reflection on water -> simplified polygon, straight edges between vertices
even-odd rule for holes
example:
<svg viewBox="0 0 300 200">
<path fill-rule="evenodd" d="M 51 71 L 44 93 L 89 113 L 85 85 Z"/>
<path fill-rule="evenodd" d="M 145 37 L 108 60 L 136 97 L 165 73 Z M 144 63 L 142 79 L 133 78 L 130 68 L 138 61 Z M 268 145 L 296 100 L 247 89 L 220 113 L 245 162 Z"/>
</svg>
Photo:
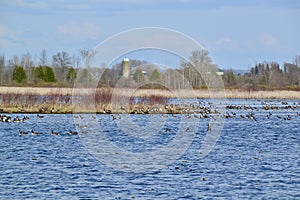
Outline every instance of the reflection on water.
<svg viewBox="0 0 300 200">
<path fill-rule="evenodd" d="M 299 100 L 287 101 L 287 105 L 281 101 L 263 102 L 259 100 L 229 100 L 227 105 L 247 105 L 253 109 L 242 109 L 228 107 L 224 126 L 220 137 L 213 151 L 204 158 L 200 156 L 199 150 L 207 130 L 207 126 L 210 118 L 198 118 L 199 126 L 191 144 L 182 156 L 161 170 L 141 173 L 126 172 L 121 170 L 117 171 L 94 158 L 85 147 L 81 141 L 91 133 L 90 128 L 74 124 L 73 115 L 46 115 L 42 118 L 28 114 L 14 114 L 8 115 L 13 119 L 17 117 L 21 119 L 25 116 L 30 118 L 22 122 L 0 122 L 0 199 L 7 199 L 111 199 L 187 199 L 225 197 L 250 198 L 283 198 L 296 199 L 300 194 L 299 186 L 300 178 L 300 150 L 299 146 L 300 120 Z M 107 137 L 115 145 L 128 151 L 139 152 L 153 151 L 171 142 L 176 135 L 176 128 L 181 119 L 185 117 L 196 117 L 185 115 L 162 115 L 156 115 L 166 119 L 160 126 L 159 132 L 146 139 L 127 134 L 119 129 L 116 121 L 120 118 L 129 117 L 139 126 L 150 124 L 151 115 L 120 115 L 112 120 L 112 115 L 97 115 L 96 120 L 90 115 L 81 115 L 82 120 L 95 120 L 102 125 Z M 264 105 L 277 105 L 278 109 L 265 109 Z M 20 130 L 29 133 L 26 135 L 19 135 Z M 78 131 L 78 135 L 71 135 L 70 131 Z M 41 133 L 37 135 L 31 134 L 32 130 Z M 59 134 L 51 134 L 52 131 Z"/>
</svg>

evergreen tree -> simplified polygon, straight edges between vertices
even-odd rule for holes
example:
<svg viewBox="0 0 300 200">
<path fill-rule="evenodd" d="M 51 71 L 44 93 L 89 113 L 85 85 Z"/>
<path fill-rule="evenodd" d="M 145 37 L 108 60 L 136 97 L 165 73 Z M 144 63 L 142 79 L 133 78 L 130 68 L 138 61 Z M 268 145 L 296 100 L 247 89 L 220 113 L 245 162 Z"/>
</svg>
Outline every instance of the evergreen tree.
<svg viewBox="0 0 300 200">
<path fill-rule="evenodd" d="M 44 81 L 47 82 L 56 82 L 55 74 L 54 73 L 52 68 L 47 66 L 46 66 L 44 70 Z"/>
<path fill-rule="evenodd" d="M 52 82 L 56 82 L 55 75 L 51 67 L 45 66 L 40 66 L 35 69 L 35 77 L 34 77 L 36 81 Z"/>
<path fill-rule="evenodd" d="M 136 83 L 145 82 L 146 79 L 141 69 L 140 68 L 136 69 L 136 70 L 133 76 L 133 79 Z"/>
<path fill-rule="evenodd" d="M 77 74 L 74 68 L 73 67 L 69 68 L 69 69 L 66 76 L 67 81 L 71 83 L 75 83 L 74 82 L 77 76 Z"/>
<path fill-rule="evenodd" d="M 44 81 L 44 70 L 42 66 L 40 66 L 36 68 L 34 73 L 34 77 L 35 81 Z"/>
<path fill-rule="evenodd" d="M 162 79 L 161 76 L 160 72 L 156 69 L 154 69 L 149 79 L 150 82 L 161 82 Z"/>
<path fill-rule="evenodd" d="M 13 72 L 13 80 L 18 83 L 21 83 L 25 81 L 27 77 L 26 74 L 26 73 L 23 67 L 21 66 L 16 66 Z"/>
</svg>

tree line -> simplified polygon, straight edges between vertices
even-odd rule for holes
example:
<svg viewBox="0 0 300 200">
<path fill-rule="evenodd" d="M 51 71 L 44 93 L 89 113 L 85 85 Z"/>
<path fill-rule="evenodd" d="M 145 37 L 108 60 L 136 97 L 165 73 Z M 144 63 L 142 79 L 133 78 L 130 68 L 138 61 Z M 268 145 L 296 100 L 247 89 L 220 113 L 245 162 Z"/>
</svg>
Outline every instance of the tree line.
<svg viewBox="0 0 300 200">
<path fill-rule="evenodd" d="M 117 63 L 111 68 L 105 68 L 105 65 L 96 67 L 90 67 L 94 55 L 91 50 L 83 49 L 79 50 L 79 55 L 71 55 L 64 51 L 58 52 L 49 58 L 46 50 L 44 48 L 36 60 L 29 52 L 20 56 L 13 56 L 6 60 L 4 55 L 0 55 L 0 86 L 42 86 L 71 87 L 75 80 L 84 86 L 88 86 L 92 83 L 102 86 L 108 86 L 113 87 L 117 85 L 125 87 L 135 85 L 142 85 L 147 88 L 159 88 L 165 86 L 172 88 L 207 88 L 211 75 L 219 72 L 223 72 L 222 77 L 225 87 L 232 89 L 255 90 L 289 89 L 300 90 L 300 55 L 296 55 L 291 63 L 284 63 L 281 67 L 278 62 L 263 62 L 255 64 L 250 70 L 240 75 L 231 69 L 220 69 L 217 65 L 213 63 L 209 55 L 208 51 L 204 50 L 192 52 L 188 60 L 181 60 L 180 69 L 169 68 L 163 70 L 152 64 L 139 60 L 130 60 L 131 74 L 129 80 L 122 80 L 122 63 Z M 79 66 L 82 61 L 85 68 L 79 71 Z"/>
<path fill-rule="evenodd" d="M 38 86 L 63 86 L 67 87 L 72 85 L 77 77 L 77 73 L 80 62 L 83 60 L 89 60 L 88 58 L 90 51 L 85 49 L 81 49 L 79 55 L 75 56 L 75 55 L 72 56 L 68 53 L 64 51 L 56 53 L 50 59 L 45 49 L 41 51 L 39 56 L 38 61 L 29 53 L 24 54 L 20 57 L 16 55 L 11 57 L 7 60 L 6 60 L 4 55 L 0 55 L 0 85 L 13 86 L 17 85 Z M 84 75 L 88 76 L 88 72 Z M 85 61 L 85 64 L 88 64 L 87 61 Z M 86 77 L 79 77 L 83 79 Z"/>
<path fill-rule="evenodd" d="M 284 63 L 281 67 L 278 62 L 263 62 L 255 64 L 247 73 L 243 74 L 235 74 L 232 70 L 228 70 L 224 71 L 224 77 L 223 77 L 226 88 L 232 88 L 254 90 L 266 90 L 281 89 L 300 90 L 300 54 L 294 57 L 293 62 L 289 63 Z"/>
</svg>

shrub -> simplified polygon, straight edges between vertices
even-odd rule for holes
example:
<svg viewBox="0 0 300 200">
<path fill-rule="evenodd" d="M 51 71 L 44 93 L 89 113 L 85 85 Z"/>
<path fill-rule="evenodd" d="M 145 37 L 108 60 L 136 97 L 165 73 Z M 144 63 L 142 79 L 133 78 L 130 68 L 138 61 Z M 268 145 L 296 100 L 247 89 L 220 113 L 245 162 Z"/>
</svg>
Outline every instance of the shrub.
<svg viewBox="0 0 300 200">
<path fill-rule="evenodd" d="M 25 80 L 27 79 L 26 73 L 23 67 L 21 66 L 16 66 L 13 72 L 13 80 L 18 83 L 22 83 L 26 81 Z"/>
</svg>

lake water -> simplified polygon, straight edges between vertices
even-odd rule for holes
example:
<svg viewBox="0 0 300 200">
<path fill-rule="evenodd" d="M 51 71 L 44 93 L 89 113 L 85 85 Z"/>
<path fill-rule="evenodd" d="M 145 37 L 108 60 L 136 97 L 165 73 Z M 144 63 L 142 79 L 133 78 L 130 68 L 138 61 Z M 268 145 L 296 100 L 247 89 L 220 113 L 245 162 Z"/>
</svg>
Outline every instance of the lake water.
<svg viewBox="0 0 300 200">
<path fill-rule="evenodd" d="M 220 135 L 213 149 L 207 156 L 203 157 L 199 151 L 207 133 L 207 129 L 210 119 L 196 119 L 199 123 L 191 142 L 181 155 L 175 159 L 170 155 L 169 162 L 157 169 L 147 169 L 140 166 L 143 170 L 130 170 L 130 165 L 115 162 L 121 166 L 116 167 L 98 157 L 102 153 L 96 150 L 109 150 L 94 132 L 98 131 L 99 127 L 109 141 L 118 148 L 142 154 L 148 151 L 155 151 L 170 143 L 174 140 L 179 129 L 177 125 L 186 118 L 192 117 L 185 115 L 118 115 L 113 119 L 111 115 L 44 115 L 44 119 L 32 114 L 6 114 L 13 118 L 17 116 L 22 117 L 27 115 L 30 119 L 22 123 L 12 123 L 0 122 L 0 199 L 180 199 L 243 198 L 260 199 L 264 198 L 277 199 L 300 199 L 300 102 L 296 100 L 287 100 L 287 105 L 281 101 L 273 100 L 265 103 L 272 105 L 276 105 L 280 108 L 273 110 L 266 110 L 262 109 L 263 104 L 261 100 L 228 100 L 229 105 L 250 105 L 258 110 L 229 109 L 228 113 L 236 117 L 226 118 Z M 141 133 L 150 132 L 143 138 L 138 138 L 138 132 L 135 128 L 141 126 Z M 130 119 L 136 127 L 126 127 L 126 123 L 121 119 Z M 75 124 L 80 120 L 89 126 L 79 128 Z M 88 125 L 91 120 L 101 125 L 97 128 Z M 256 121 L 245 116 L 251 112 L 254 113 Z M 158 129 L 144 130 L 143 126 L 149 125 Z M 68 134 L 69 130 L 76 130 L 80 133 L 76 135 Z M 19 130 L 29 132 L 26 136 L 19 135 Z M 41 135 L 31 135 L 31 130 L 38 131 Z M 52 130 L 59 132 L 58 136 L 51 135 Z M 108 160 L 116 159 L 115 151 Z M 155 119 L 161 119 L 163 123 L 156 122 Z M 159 132 L 151 135 L 151 130 Z M 165 157 L 157 156 L 157 160 Z M 268 119 L 269 112 L 273 113 Z M 155 122 L 151 125 L 151 120 Z"/>
</svg>

